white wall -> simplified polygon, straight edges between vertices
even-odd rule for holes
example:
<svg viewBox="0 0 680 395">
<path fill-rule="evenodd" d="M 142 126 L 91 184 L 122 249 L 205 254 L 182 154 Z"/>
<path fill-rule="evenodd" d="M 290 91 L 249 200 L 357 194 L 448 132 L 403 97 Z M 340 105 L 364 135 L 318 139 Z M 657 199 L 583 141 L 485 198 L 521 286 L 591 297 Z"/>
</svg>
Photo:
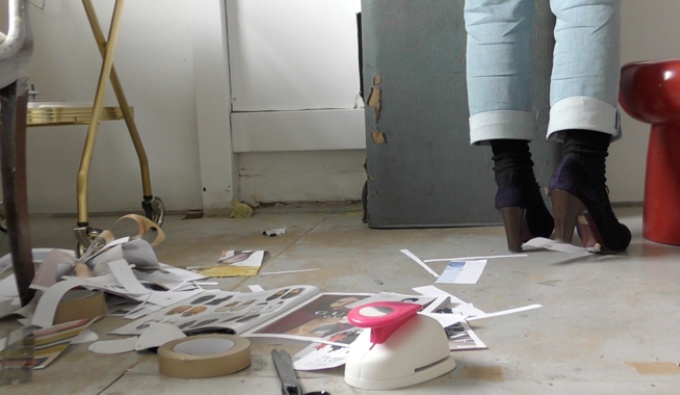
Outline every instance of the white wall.
<svg viewBox="0 0 680 395">
<path fill-rule="evenodd" d="M 153 192 L 164 200 L 168 209 L 179 210 L 202 207 L 206 201 L 219 205 L 232 193 L 241 194 L 246 200 L 328 200 L 332 197 L 359 199 L 361 189 L 363 156 L 363 136 L 350 137 L 344 150 L 261 152 L 248 148 L 235 156 L 235 169 L 229 169 L 231 145 L 227 101 L 231 94 L 226 86 L 223 92 L 210 84 L 211 77 L 229 71 L 219 47 L 225 42 L 204 43 L 199 37 L 225 28 L 213 21 L 200 33 L 192 20 L 218 16 L 222 0 L 146 0 L 127 2 L 115 63 L 129 100 L 135 108 L 136 119 L 150 162 Z M 93 98 L 101 61 L 79 0 L 46 0 L 44 9 L 30 8 L 36 42 L 31 71 L 32 81 L 40 92 L 39 100 L 89 101 Z M 29 205 L 31 212 L 76 212 L 75 183 L 86 127 L 80 127 L 35 128 L 29 129 Z M 123 122 L 103 122 L 94 156 L 89 186 L 90 212 L 139 210 L 141 184 L 138 164 Z M 623 0 L 623 61 L 675 57 L 680 55 L 680 27 L 675 23 L 680 11 L 678 0 Z M 611 147 L 608 165 L 608 177 L 612 200 L 619 202 L 642 201 L 648 127 L 623 115 L 624 139 Z M 107 26 L 114 0 L 95 0 L 102 25 Z M 210 62 L 206 57 L 213 49 L 222 60 Z M 217 166 L 215 158 L 222 152 L 229 157 Z M 348 93 L 336 107 L 352 104 Z M 206 197 L 203 189 L 207 184 L 209 193 L 217 188 L 218 194 Z M 286 51 L 278 51 L 279 60 L 285 60 Z M 110 91 L 106 103 L 116 103 Z M 227 175 L 211 179 L 226 168 Z M 309 75 L 310 81 L 318 81 L 319 75 Z M 314 93 L 309 87 L 302 87 L 301 92 Z M 199 50 L 196 45 L 213 45 Z"/>
<path fill-rule="evenodd" d="M 233 108 L 234 112 L 353 108 L 359 89 L 358 56 L 356 14 L 360 8 L 360 0 L 333 0 L 321 2 L 317 0 L 227 0 L 228 14 L 229 49 L 233 56 L 231 62 Z"/>
<path fill-rule="evenodd" d="M 363 167 L 365 159 L 365 126 L 361 100 L 358 96 L 360 89 L 356 14 L 360 9 L 360 0 L 227 0 L 227 6 L 232 92 L 232 138 L 234 151 L 238 153 L 240 197 L 247 202 L 306 201 L 358 200 L 366 177 Z"/>
</svg>

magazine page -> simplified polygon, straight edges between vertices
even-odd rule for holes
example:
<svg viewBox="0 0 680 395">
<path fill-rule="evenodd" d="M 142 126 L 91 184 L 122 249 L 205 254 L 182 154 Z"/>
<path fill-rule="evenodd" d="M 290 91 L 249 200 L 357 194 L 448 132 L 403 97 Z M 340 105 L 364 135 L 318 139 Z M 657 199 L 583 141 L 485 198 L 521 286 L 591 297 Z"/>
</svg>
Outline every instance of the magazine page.
<svg viewBox="0 0 680 395">
<path fill-rule="evenodd" d="M 349 323 L 347 316 L 351 309 L 366 303 L 380 301 L 405 301 L 426 306 L 437 298 L 418 295 L 406 295 L 386 293 L 373 294 L 369 293 L 323 293 L 312 300 L 278 317 L 273 321 L 265 323 L 242 334 L 244 336 L 252 338 L 271 338 L 308 341 L 339 346 L 347 346 L 353 342 L 363 329 L 356 327 Z"/>
<path fill-rule="evenodd" d="M 242 293 L 222 291 L 206 291 L 125 325 L 111 332 L 112 334 L 127 335 L 139 335 L 142 331 L 153 323 L 168 323 L 176 326 L 187 334 L 193 334 L 207 332 L 221 332 L 233 334 L 239 334 L 257 325 L 272 319 L 317 295 L 319 291 L 316 287 L 310 286 L 298 285 L 257 292 L 250 292 Z"/>
<path fill-rule="evenodd" d="M 340 345 L 348 345 L 358 336 L 362 329 L 353 326 L 347 319 L 347 314 L 355 303 L 374 295 L 369 293 L 322 293 L 312 300 L 278 317 L 274 320 L 263 324 L 241 334 L 250 338 L 273 338 L 293 340 L 310 341 Z"/>
</svg>

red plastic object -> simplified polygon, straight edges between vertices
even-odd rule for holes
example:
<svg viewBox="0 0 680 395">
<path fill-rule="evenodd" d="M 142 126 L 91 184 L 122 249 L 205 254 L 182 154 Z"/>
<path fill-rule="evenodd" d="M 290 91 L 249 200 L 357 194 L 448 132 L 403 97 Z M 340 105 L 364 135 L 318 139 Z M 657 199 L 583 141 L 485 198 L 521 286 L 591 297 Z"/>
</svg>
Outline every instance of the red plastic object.
<svg viewBox="0 0 680 395">
<path fill-rule="evenodd" d="M 640 121 L 651 124 L 651 128 L 648 147 L 643 210 L 643 237 L 649 240 L 667 244 L 680 245 L 680 60 L 666 60 L 664 61 L 636 62 L 627 64 L 622 67 L 619 101 L 623 109 L 632 117 Z"/>
<path fill-rule="evenodd" d="M 382 344 L 403 324 L 410 319 L 416 316 L 422 306 L 417 304 L 401 302 L 373 302 L 353 308 L 348 314 L 348 319 L 350 323 L 358 327 L 371 329 L 371 343 L 376 344 Z"/>
</svg>

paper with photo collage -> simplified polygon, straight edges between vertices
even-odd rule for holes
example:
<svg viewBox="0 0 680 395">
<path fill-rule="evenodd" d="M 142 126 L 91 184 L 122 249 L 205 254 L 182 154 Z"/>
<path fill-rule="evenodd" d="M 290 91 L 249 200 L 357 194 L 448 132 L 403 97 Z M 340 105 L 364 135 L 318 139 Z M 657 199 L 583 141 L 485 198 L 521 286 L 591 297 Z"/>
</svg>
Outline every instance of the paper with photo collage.
<svg viewBox="0 0 680 395">
<path fill-rule="evenodd" d="M 234 334 L 240 334 L 257 325 L 276 317 L 319 294 L 317 287 L 302 285 L 296 285 L 258 292 L 232 292 L 207 290 L 123 326 L 111 332 L 112 334 L 127 335 L 138 335 L 153 323 L 168 323 L 176 326 L 188 334 L 194 334 L 208 332 L 220 332 Z"/>
</svg>

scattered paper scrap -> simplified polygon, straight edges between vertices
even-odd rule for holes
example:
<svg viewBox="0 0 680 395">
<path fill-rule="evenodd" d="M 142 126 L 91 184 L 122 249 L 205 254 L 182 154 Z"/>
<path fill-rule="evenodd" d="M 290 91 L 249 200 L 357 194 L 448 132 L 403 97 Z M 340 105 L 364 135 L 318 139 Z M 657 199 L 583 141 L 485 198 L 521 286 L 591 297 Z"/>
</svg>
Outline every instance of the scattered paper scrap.
<svg viewBox="0 0 680 395">
<path fill-rule="evenodd" d="M 133 351 L 137 342 L 138 336 L 115 340 L 99 341 L 95 342 L 89 345 L 88 349 L 92 352 L 100 354 L 116 354 Z"/>
<path fill-rule="evenodd" d="M 89 329 L 87 329 L 83 331 L 70 342 L 73 344 L 79 344 L 90 343 L 98 340 L 99 337 L 96 332 L 93 331 Z"/>
<path fill-rule="evenodd" d="M 251 284 L 253 285 L 248 285 L 249 290 L 252 292 L 264 292 L 265 290 L 263 287 L 258 284 Z"/>
<path fill-rule="evenodd" d="M 466 319 L 462 315 L 457 313 L 450 310 L 442 309 L 435 309 L 435 311 L 441 311 L 439 312 L 433 312 L 427 313 L 419 312 L 418 314 L 422 315 L 427 316 L 434 319 L 444 328 L 451 326 Z"/>
<path fill-rule="evenodd" d="M 413 260 L 435 277 L 439 278 L 439 274 L 437 273 L 432 269 L 424 262 L 410 251 L 406 249 L 403 249 L 399 251 L 401 252 Z"/>
<path fill-rule="evenodd" d="M 305 272 L 316 271 L 321 270 L 318 268 L 312 268 L 308 269 L 299 269 L 295 270 L 279 271 L 275 271 L 260 273 L 260 275 L 272 275 L 287 274 L 291 274 Z"/>
<path fill-rule="evenodd" d="M 451 325 L 444 328 L 448 338 L 449 338 L 449 349 L 452 351 L 457 351 L 479 349 L 486 349 L 487 347 L 473 331 L 466 320 L 461 320 Z"/>
<path fill-rule="evenodd" d="M 142 333 L 137 340 L 134 349 L 138 351 L 159 347 L 165 343 L 177 339 L 187 337 L 176 325 L 165 323 L 153 323 L 146 329 Z"/>
<path fill-rule="evenodd" d="M 499 312 L 481 314 L 476 316 L 466 318 L 469 321 L 477 320 L 481 319 L 494 317 L 516 313 L 530 310 L 543 307 L 542 305 L 538 304 L 534 304 L 530 305 L 506 310 L 498 311 Z"/>
<path fill-rule="evenodd" d="M 506 254 L 502 255 L 477 256 L 461 257 L 452 258 L 436 259 L 432 259 L 422 260 L 426 263 L 437 262 L 465 261 L 476 260 L 486 260 L 493 259 L 508 258 L 527 257 L 527 254 Z"/>
<path fill-rule="evenodd" d="M 431 286 L 426 286 L 413 288 L 413 290 L 423 295 L 430 296 L 445 296 L 449 298 L 450 302 L 449 308 L 453 311 L 456 311 L 466 317 L 476 316 L 485 314 L 483 311 L 475 307 L 470 303 L 465 302 L 457 297 L 435 287 L 430 285 Z"/>
<path fill-rule="evenodd" d="M 266 236 L 272 237 L 281 235 L 285 233 L 285 228 L 276 228 L 278 229 L 266 230 L 261 233 Z"/>
<path fill-rule="evenodd" d="M 580 247 L 570 244 L 553 240 L 551 239 L 537 237 L 530 240 L 523 244 L 523 250 L 527 251 L 531 250 L 542 249 L 566 253 L 586 253 L 587 251 Z"/>
<path fill-rule="evenodd" d="M 325 344 L 321 343 L 312 343 L 293 356 L 293 365 L 295 370 L 308 371 L 335 368 L 344 365 L 350 348 L 338 345 Z"/>
<path fill-rule="evenodd" d="M 85 278 L 77 277 L 65 277 L 65 279 L 48 288 L 39 299 L 32 320 L 32 324 L 41 327 L 48 327 L 52 325 L 59 302 L 66 293 L 73 288 L 82 287 L 99 289 L 108 293 L 143 302 L 147 302 L 162 306 L 167 306 L 202 292 L 202 290 L 198 289 L 187 291 L 153 291 L 143 286 L 145 292 L 141 294 L 135 293 L 138 289 L 140 292 L 139 283 L 133 284 L 138 280 L 130 278 L 126 275 L 122 275 L 117 278 L 112 274 L 102 276 Z M 121 278 L 131 280 L 131 284 L 122 284 L 118 282 Z M 132 288 L 134 292 L 127 290 Z"/>
<path fill-rule="evenodd" d="M 223 251 L 216 265 L 204 266 L 195 266 L 188 269 L 192 271 L 208 277 L 214 277 L 218 278 L 222 277 L 253 276 L 257 275 L 262 265 L 264 259 L 265 251 L 261 250 L 244 250 L 242 251 L 232 250 Z"/>
<path fill-rule="evenodd" d="M 487 262 L 486 260 L 474 260 L 472 261 L 454 261 L 449 263 L 440 277 L 436 281 L 436 283 L 451 284 L 476 284 L 482 273 Z"/>
</svg>

